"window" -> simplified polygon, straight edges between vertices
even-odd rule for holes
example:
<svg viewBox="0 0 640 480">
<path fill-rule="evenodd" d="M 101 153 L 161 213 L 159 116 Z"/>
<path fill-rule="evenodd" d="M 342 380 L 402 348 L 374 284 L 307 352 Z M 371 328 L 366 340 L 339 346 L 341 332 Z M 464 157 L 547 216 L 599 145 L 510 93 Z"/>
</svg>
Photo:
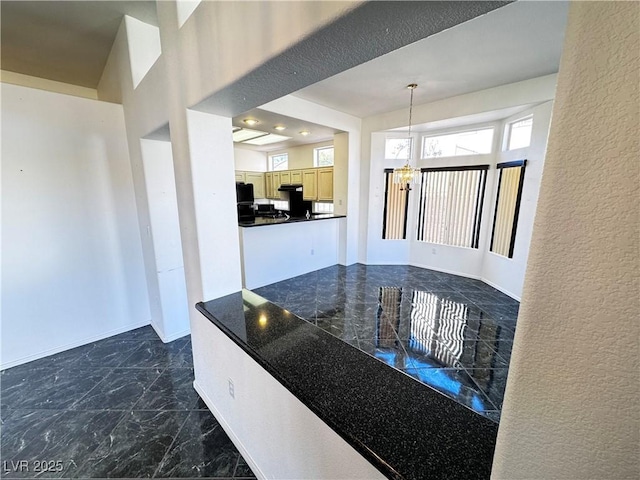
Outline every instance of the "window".
<svg viewBox="0 0 640 480">
<path fill-rule="evenodd" d="M 288 156 L 287 152 L 282 154 L 273 155 L 269 156 L 270 171 L 287 170 L 288 166 Z"/>
<path fill-rule="evenodd" d="M 509 258 L 513 258 L 517 223 L 521 201 L 526 160 L 517 161 L 498 164 L 499 174 L 491 239 L 490 251 Z"/>
<path fill-rule="evenodd" d="M 394 159 L 409 160 L 411 157 L 411 143 L 412 143 L 410 138 L 388 138 L 385 142 L 385 159 Z"/>
<path fill-rule="evenodd" d="M 408 198 L 409 191 L 402 188 L 403 184 L 395 184 L 393 181 L 393 169 L 385 169 L 385 195 L 383 217 L 383 226 L 382 239 L 397 240 L 406 239 L 407 220 Z"/>
<path fill-rule="evenodd" d="M 424 136 L 422 146 L 422 158 L 431 158 L 470 155 L 486 154 L 491 153 L 492 149 L 494 127 L 482 129 L 432 136 Z"/>
<path fill-rule="evenodd" d="M 422 169 L 417 236 L 417 241 L 472 248 L 478 248 L 480 228 L 488 164 L 478 166 L 470 166 L 435 168 Z"/>
<path fill-rule="evenodd" d="M 508 124 L 506 133 L 507 137 L 507 150 L 511 150 L 528 147 L 530 145 L 533 121 L 533 116 L 527 117 Z"/>
<path fill-rule="evenodd" d="M 334 146 L 327 146 L 325 147 L 314 148 L 314 167 L 334 166 Z"/>
</svg>

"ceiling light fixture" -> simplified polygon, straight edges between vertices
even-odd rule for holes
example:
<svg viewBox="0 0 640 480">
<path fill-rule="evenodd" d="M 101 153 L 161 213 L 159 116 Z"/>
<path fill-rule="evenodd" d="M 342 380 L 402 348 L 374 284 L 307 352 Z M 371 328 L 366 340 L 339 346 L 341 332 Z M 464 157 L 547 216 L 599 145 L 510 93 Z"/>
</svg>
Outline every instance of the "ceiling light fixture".
<svg viewBox="0 0 640 480">
<path fill-rule="evenodd" d="M 243 122 L 248 125 L 251 126 L 258 124 L 259 122 L 258 120 L 250 118 L 246 118 L 248 119 L 244 119 Z"/>
<path fill-rule="evenodd" d="M 420 169 L 414 168 L 409 164 L 413 154 L 411 134 L 412 120 L 413 90 L 417 87 L 417 84 L 409 84 L 407 87 L 410 91 L 409 123 L 408 136 L 408 146 L 409 150 L 406 164 L 402 167 L 393 169 L 393 182 L 396 184 L 400 184 L 404 185 L 399 189 L 402 190 L 410 191 L 412 183 L 418 183 L 420 176 Z"/>
<path fill-rule="evenodd" d="M 274 126 L 274 129 L 278 131 L 282 131 L 286 129 L 286 127 L 282 125 L 278 125 Z"/>
<path fill-rule="evenodd" d="M 311 133 L 310 132 L 306 130 L 303 130 L 298 133 L 301 133 L 299 134 L 303 136 L 307 136 Z"/>
</svg>

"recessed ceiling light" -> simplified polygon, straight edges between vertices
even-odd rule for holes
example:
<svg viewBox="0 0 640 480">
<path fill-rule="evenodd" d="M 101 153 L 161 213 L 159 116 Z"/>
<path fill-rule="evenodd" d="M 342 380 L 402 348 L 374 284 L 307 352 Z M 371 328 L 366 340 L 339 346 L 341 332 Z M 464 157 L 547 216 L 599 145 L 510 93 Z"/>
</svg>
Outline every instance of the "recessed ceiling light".
<svg viewBox="0 0 640 480">
<path fill-rule="evenodd" d="M 236 142 L 244 142 L 244 141 L 268 135 L 268 133 L 249 129 L 240 129 L 240 130 L 233 132 L 233 141 Z"/>
<path fill-rule="evenodd" d="M 278 125 L 274 126 L 274 129 L 278 131 L 282 131 L 286 129 L 286 127 L 282 125 Z"/>
<path fill-rule="evenodd" d="M 289 140 L 291 137 L 273 134 L 268 134 L 268 135 L 248 140 L 242 143 L 254 145 L 266 145 L 274 143 L 283 142 L 281 141 Z"/>
<path fill-rule="evenodd" d="M 299 131 L 300 135 L 306 136 L 310 134 L 310 132 L 306 130 L 301 131 L 300 132 Z"/>
<path fill-rule="evenodd" d="M 259 122 L 258 120 L 250 118 L 246 118 L 248 119 L 244 119 L 243 122 L 248 125 L 251 126 L 258 124 Z"/>
</svg>

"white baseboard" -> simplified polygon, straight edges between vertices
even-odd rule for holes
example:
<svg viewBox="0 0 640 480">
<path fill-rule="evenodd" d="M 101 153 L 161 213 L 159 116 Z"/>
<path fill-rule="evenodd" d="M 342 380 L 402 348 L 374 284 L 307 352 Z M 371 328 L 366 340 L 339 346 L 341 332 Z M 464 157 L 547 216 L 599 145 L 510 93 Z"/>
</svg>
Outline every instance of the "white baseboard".
<svg viewBox="0 0 640 480">
<path fill-rule="evenodd" d="M 498 290 L 508 296 L 518 301 L 519 302 L 521 301 L 521 297 L 492 282 L 485 278 L 481 278 L 482 281 L 487 284 Z"/>
<path fill-rule="evenodd" d="M 480 276 L 472 275 L 468 274 L 468 273 L 451 270 L 439 268 L 434 267 L 416 263 L 410 261 L 409 265 L 416 267 L 435 271 L 459 276 L 484 281 Z"/>
<path fill-rule="evenodd" d="M 217 410 L 212 401 L 199 386 L 195 379 L 193 383 L 194 388 L 214 416 L 225 432 L 229 437 L 251 469 L 258 479 L 262 480 L 266 480 L 267 476 L 261 470 L 255 462 L 248 451 L 227 422 L 221 413 Z"/>
<path fill-rule="evenodd" d="M 172 334 L 168 336 L 161 335 L 155 327 L 154 328 L 154 329 L 162 341 L 164 343 L 168 343 L 183 337 L 190 334 L 190 329 L 188 329 L 175 333 Z M 153 323 L 152 326 L 153 328 Z"/>
<path fill-rule="evenodd" d="M 142 322 L 118 328 L 66 344 L 29 355 L 0 365 L 0 370 L 2 370 L 20 365 L 68 350 L 94 342 L 138 328 L 151 324 L 148 320 L 147 322 Z"/>
</svg>

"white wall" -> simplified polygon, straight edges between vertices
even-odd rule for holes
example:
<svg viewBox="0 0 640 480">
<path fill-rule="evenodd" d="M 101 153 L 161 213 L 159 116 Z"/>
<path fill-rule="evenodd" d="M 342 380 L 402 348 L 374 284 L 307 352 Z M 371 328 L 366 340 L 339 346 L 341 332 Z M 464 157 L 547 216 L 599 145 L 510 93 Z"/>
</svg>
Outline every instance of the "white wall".
<svg viewBox="0 0 640 480">
<path fill-rule="evenodd" d="M 122 108 L 118 105 L 6 84 L 1 84 L 2 106 L 2 251 L 2 367 L 6 368 L 149 323 L 150 315 Z"/>
<path fill-rule="evenodd" d="M 248 149 L 236 146 L 234 146 L 234 150 L 235 170 L 265 172 L 267 171 L 267 153 Z"/>
<path fill-rule="evenodd" d="M 275 151 L 269 152 L 269 156 L 284 153 L 288 153 L 288 165 L 287 169 L 291 170 L 295 169 L 314 168 L 314 149 L 319 147 L 332 146 L 333 144 L 333 140 L 329 141 L 321 142 L 297 146 Z"/>
<path fill-rule="evenodd" d="M 196 377 L 195 385 L 196 389 L 259 479 L 383 479 L 383 475 L 351 446 L 243 351 L 214 325 L 203 316 L 194 322 L 193 348 L 202 354 L 194 358 Z M 228 380 L 234 383 L 234 399 L 229 394 Z"/>
<path fill-rule="evenodd" d="M 434 159 L 420 159 L 422 132 L 412 134 L 414 144 L 412 164 L 418 167 L 430 167 L 489 164 L 483 208 L 479 245 L 478 249 L 455 247 L 416 241 L 416 234 L 419 193 L 419 185 L 415 185 L 409 196 L 407 240 L 382 240 L 382 229 L 384 202 L 384 169 L 398 167 L 404 164 L 402 160 L 386 160 L 384 155 L 385 137 L 397 137 L 397 132 L 371 132 L 369 144 L 365 148 L 370 152 L 369 167 L 367 241 L 366 262 L 373 264 L 408 264 L 483 280 L 516 299 L 520 299 L 533 222 L 549 127 L 552 101 L 547 101 L 537 107 L 527 109 L 521 108 L 515 119 L 534 112 L 534 128 L 531 147 L 512 152 L 501 152 L 503 127 L 512 117 L 499 121 L 467 124 L 455 127 L 439 130 L 429 130 L 429 134 L 492 126 L 495 130 L 493 152 L 485 155 L 449 157 Z M 531 161 L 527 170 L 514 259 L 505 259 L 489 252 L 497 175 L 496 164 L 507 160 L 527 158 Z M 521 105 L 529 98 L 552 98 L 555 82 L 551 83 L 547 77 L 473 93 L 437 102 L 438 120 L 455 119 L 447 116 L 447 109 L 453 114 L 465 110 L 465 117 L 480 118 L 479 114 L 486 116 L 499 115 L 490 109 L 492 105 L 498 110 Z M 385 115 L 366 119 L 365 123 L 399 127 L 384 119 Z M 425 112 L 429 106 L 420 105 L 414 107 L 414 111 Z M 505 95 L 498 95 L 501 90 Z"/>
<path fill-rule="evenodd" d="M 507 151 L 499 150 L 496 161 L 498 163 L 523 159 L 527 159 L 519 216 L 517 226 L 513 258 L 508 258 L 489 251 L 495 203 L 498 173 L 494 173 L 492 195 L 486 197 L 490 207 L 489 215 L 485 219 L 488 228 L 482 266 L 481 279 L 517 299 L 521 298 L 534 221 L 545 157 L 553 102 L 548 102 L 508 118 L 503 122 L 499 131 L 503 132 L 506 124 L 533 113 L 533 123 L 530 147 Z"/>
<path fill-rule="evenodd" d="M 636 479 L 640 477 L 640 412 L 638 405 L 640 359 L 638 349 L 640 296 L 638 212 L 640 208 L 638 193 L 640 146 L 638 139 L 640 89 L 638 74 L 640 43 L 640 5 L 636 2 L 571 2 L 549 140 L 523 294 L 498 435 L 492 473 L 493 479 Z"/>
<path fill-rule="evenodd" d="M 337 264 L 340 221 L 344 223 L 345 219 L 327 219 L 315 221 L 244 228 L 239 228 L 242 243 L 243 287 L 253 289 Z"/>
<path fill-rule="evenodd" d="M 152 325 L 162 340 L 168 342 L 185 335 L 189 333 L 189 322 L 188 309 L 177 204 L 175 181 L 171 143 L 167 141 L 142 139 L 141 145 L 150 216 L 150 227 L 147 233 L 153 240 L 159 298 L 152 300 Z"/>
</svg>

